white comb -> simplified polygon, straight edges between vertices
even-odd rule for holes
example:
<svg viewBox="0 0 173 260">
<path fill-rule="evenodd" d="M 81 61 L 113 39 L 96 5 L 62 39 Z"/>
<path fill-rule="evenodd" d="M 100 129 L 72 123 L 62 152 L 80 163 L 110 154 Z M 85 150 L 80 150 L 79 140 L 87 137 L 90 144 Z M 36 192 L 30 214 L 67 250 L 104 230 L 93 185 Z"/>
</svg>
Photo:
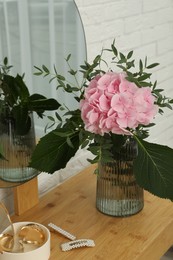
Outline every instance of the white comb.
<svg viewBox="0 0 173 260">
<path fill-rule="evenodd" d="M 76 240 L 68 242 L 61 244 L 61 247 L 62 251 L 68 251 L 75 248 L 86 247 L 94 247 L 95 245 L 94 241 L 90 239 L 78 239 L 80 240 Z"/>
<path fill-rule="evenodd" d="M 76 238 L 77 237 L 68 232 L 59 227 L 52 223 L 50 223 L 47 225 L 55 231 L 61 234 L 65 237 L 71 240 L 75 240 Z"/>
</svg>

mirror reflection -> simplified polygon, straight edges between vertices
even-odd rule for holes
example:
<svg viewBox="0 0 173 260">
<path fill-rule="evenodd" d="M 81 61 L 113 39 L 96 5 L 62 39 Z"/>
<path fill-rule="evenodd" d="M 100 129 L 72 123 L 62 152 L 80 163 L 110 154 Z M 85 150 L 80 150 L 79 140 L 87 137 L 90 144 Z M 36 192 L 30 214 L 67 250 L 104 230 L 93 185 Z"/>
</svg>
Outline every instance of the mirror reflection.
<svg viewBox="0 0 173 260">
<path fill-rule="evenodd" d="M 24 79 L 31 93 L 40 93 L 47 97 L 56 97 L 58 101 L 68 100 L 72 107 L 75 107 L 75 102 L 72 96 L 67 96 L 62 92 L 56 90 L 55 82 L 49 83 L 49 79 L 44 79 L 34 76 L 34 65 L 40 67 L 44 64 L 53 71 L 54 64 L 58 71 L 58 73 L 66 76 L 67 66 L 65 59 L 69 54 L 73 54 L 70 60 L 73 68 L 79 68 L 79 66 L 86 58 L 86 47 L 84 31 L 80 16 L 77 8 L 73 0 L 0 0 L 0 59 L 2 64 L 4 57 L 8 57 L 9 63 L 14 66 L 11 70 L 11 74 L 16 75 L 18 72 L 20 75 L 25 74 Z M 36 116 L 34 119 L 35 125 L 36 137 L 38 138 L 44 135 L 44 129 L 48 120 L 46 116 L 44 120 L 39 120 Z M 6 182 L 0 179 L 0 187 L 9 187 L 19 185 L 20 181 L 18 183 Z"/>
</svg>

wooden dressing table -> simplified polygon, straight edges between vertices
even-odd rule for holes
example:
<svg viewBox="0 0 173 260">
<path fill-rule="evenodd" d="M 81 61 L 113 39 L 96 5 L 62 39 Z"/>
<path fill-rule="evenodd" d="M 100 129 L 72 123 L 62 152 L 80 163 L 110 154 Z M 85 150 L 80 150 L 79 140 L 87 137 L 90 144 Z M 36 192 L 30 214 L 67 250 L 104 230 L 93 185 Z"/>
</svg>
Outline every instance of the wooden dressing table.
<svg viewBox="0 0 173 260">
<path fill-rule="evenodd" d="M 51 191 L 41 198 L 39 203 L 31 209 L 20 215 L 12 217 L 13 222 L 24 221 L 34 221 L 46 225 L 51 222 L 70 232 L 80 238 L 94 239 L 96 246 L 93 248 L 84 248 L 76 249 L 66 252 L 62 252 L 59 244 L 70 241 L 59 234 L 51 233 L 51 255 L 50 260 L 54 260 L 58 259 L 62 260 L 66 259 L 75 260 L 92 260 L 96 259 L 103 260 L 159 260 L 162 255 L 173 245 L 173 205 L 171 201 L 159 199 L 145 191 L 145 205 L 143 210 L 136 215 L 125 218 L 121 218 L 111 217 L 103 214 L 98 211 L 95 206 L 95 202 L 96 176 L 92 173 L 95 166 L 91 166 L 68 180 Z"/>
</svg>

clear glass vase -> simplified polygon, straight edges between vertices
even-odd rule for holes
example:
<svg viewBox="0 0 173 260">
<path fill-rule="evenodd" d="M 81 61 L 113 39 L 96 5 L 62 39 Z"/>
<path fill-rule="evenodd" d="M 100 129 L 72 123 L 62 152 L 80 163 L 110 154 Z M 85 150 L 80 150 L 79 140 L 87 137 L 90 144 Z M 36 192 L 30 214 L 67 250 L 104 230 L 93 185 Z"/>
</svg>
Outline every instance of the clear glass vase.
<svg viewBox="0 0 173 260">
<path fill-rule="evenodd" d="M 98 167 L 99 171 L 97 178 L 96 204 L 97 209 L 103 213 L 113 216 L 122 217 L 129 216 L 138 213 L 143 208 L 144 204 L 143 190 L 136 182 L 135 177 L 133 173 L 133 161 L 137 155 L 137 145 L 134 139 L 129 138 L 125 144 L 122 148 L 119 153 L 116 154 L 113 162 L 109 163 L 99 163 Z"/>
<path fill-rule="evenodd" d="M 29 132 L 23 135 L 16 134 L 15 129 L 15 121 L 11 118 L 4 118 L 6 119 L 0 117 L 0 142 L 2 153 L 5 159 L 0 159 L 0 179 L 4 181 L 17 183 L 18 182 L 24 182 L 29 180 L 38 175 L 38 171 L 32 168 L 28 167 L 31 156 L 36 144 L 35 137 L 34 125 L 32 115 L 31 116 L 31 126 Z"/>
</svg>

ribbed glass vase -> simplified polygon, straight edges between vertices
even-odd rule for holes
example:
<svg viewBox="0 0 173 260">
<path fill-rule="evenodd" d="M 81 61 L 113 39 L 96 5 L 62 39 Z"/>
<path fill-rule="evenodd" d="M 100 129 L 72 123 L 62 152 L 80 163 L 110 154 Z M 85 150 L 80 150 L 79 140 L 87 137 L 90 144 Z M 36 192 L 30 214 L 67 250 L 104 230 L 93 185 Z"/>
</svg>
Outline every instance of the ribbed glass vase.
<svg viewBox="0 0 173 260">
<path fill-rule="evenodd" d="M 99 172 L 97 178 L 96 204 L 97 209 L 103 213 L 113 216 L 121 217 L 130 216 L 137 213 L 142 209 L 144 205 L 143 190 L 136 182 L 135 177 L 133 173 L 133 161 L 137 155 L 137 144 L 133 138 L 129 138 L 125 144 L 122 148 L 119 153 L 116 154 L 113 162 L 109 163 L 99 163 Z"/>
<path fill-rule="evenodd" d="M 0 117 L 0 143 L 2 152 L 5 159 L 0 159 L 0 179 L 5 181 L 12 182 L 24 182 L 38 175 L 38 171 L 32 168 L 28 167 L 31 156 L 36 144 L 35 139 L 35 135 L 33 119 L 31 114 L 31 126 L 29 131 L 24 135 L 16 134 L 15 129 L 15 121 L 11 118 L 4 118 L 6 119 Z"/>
</svg>

